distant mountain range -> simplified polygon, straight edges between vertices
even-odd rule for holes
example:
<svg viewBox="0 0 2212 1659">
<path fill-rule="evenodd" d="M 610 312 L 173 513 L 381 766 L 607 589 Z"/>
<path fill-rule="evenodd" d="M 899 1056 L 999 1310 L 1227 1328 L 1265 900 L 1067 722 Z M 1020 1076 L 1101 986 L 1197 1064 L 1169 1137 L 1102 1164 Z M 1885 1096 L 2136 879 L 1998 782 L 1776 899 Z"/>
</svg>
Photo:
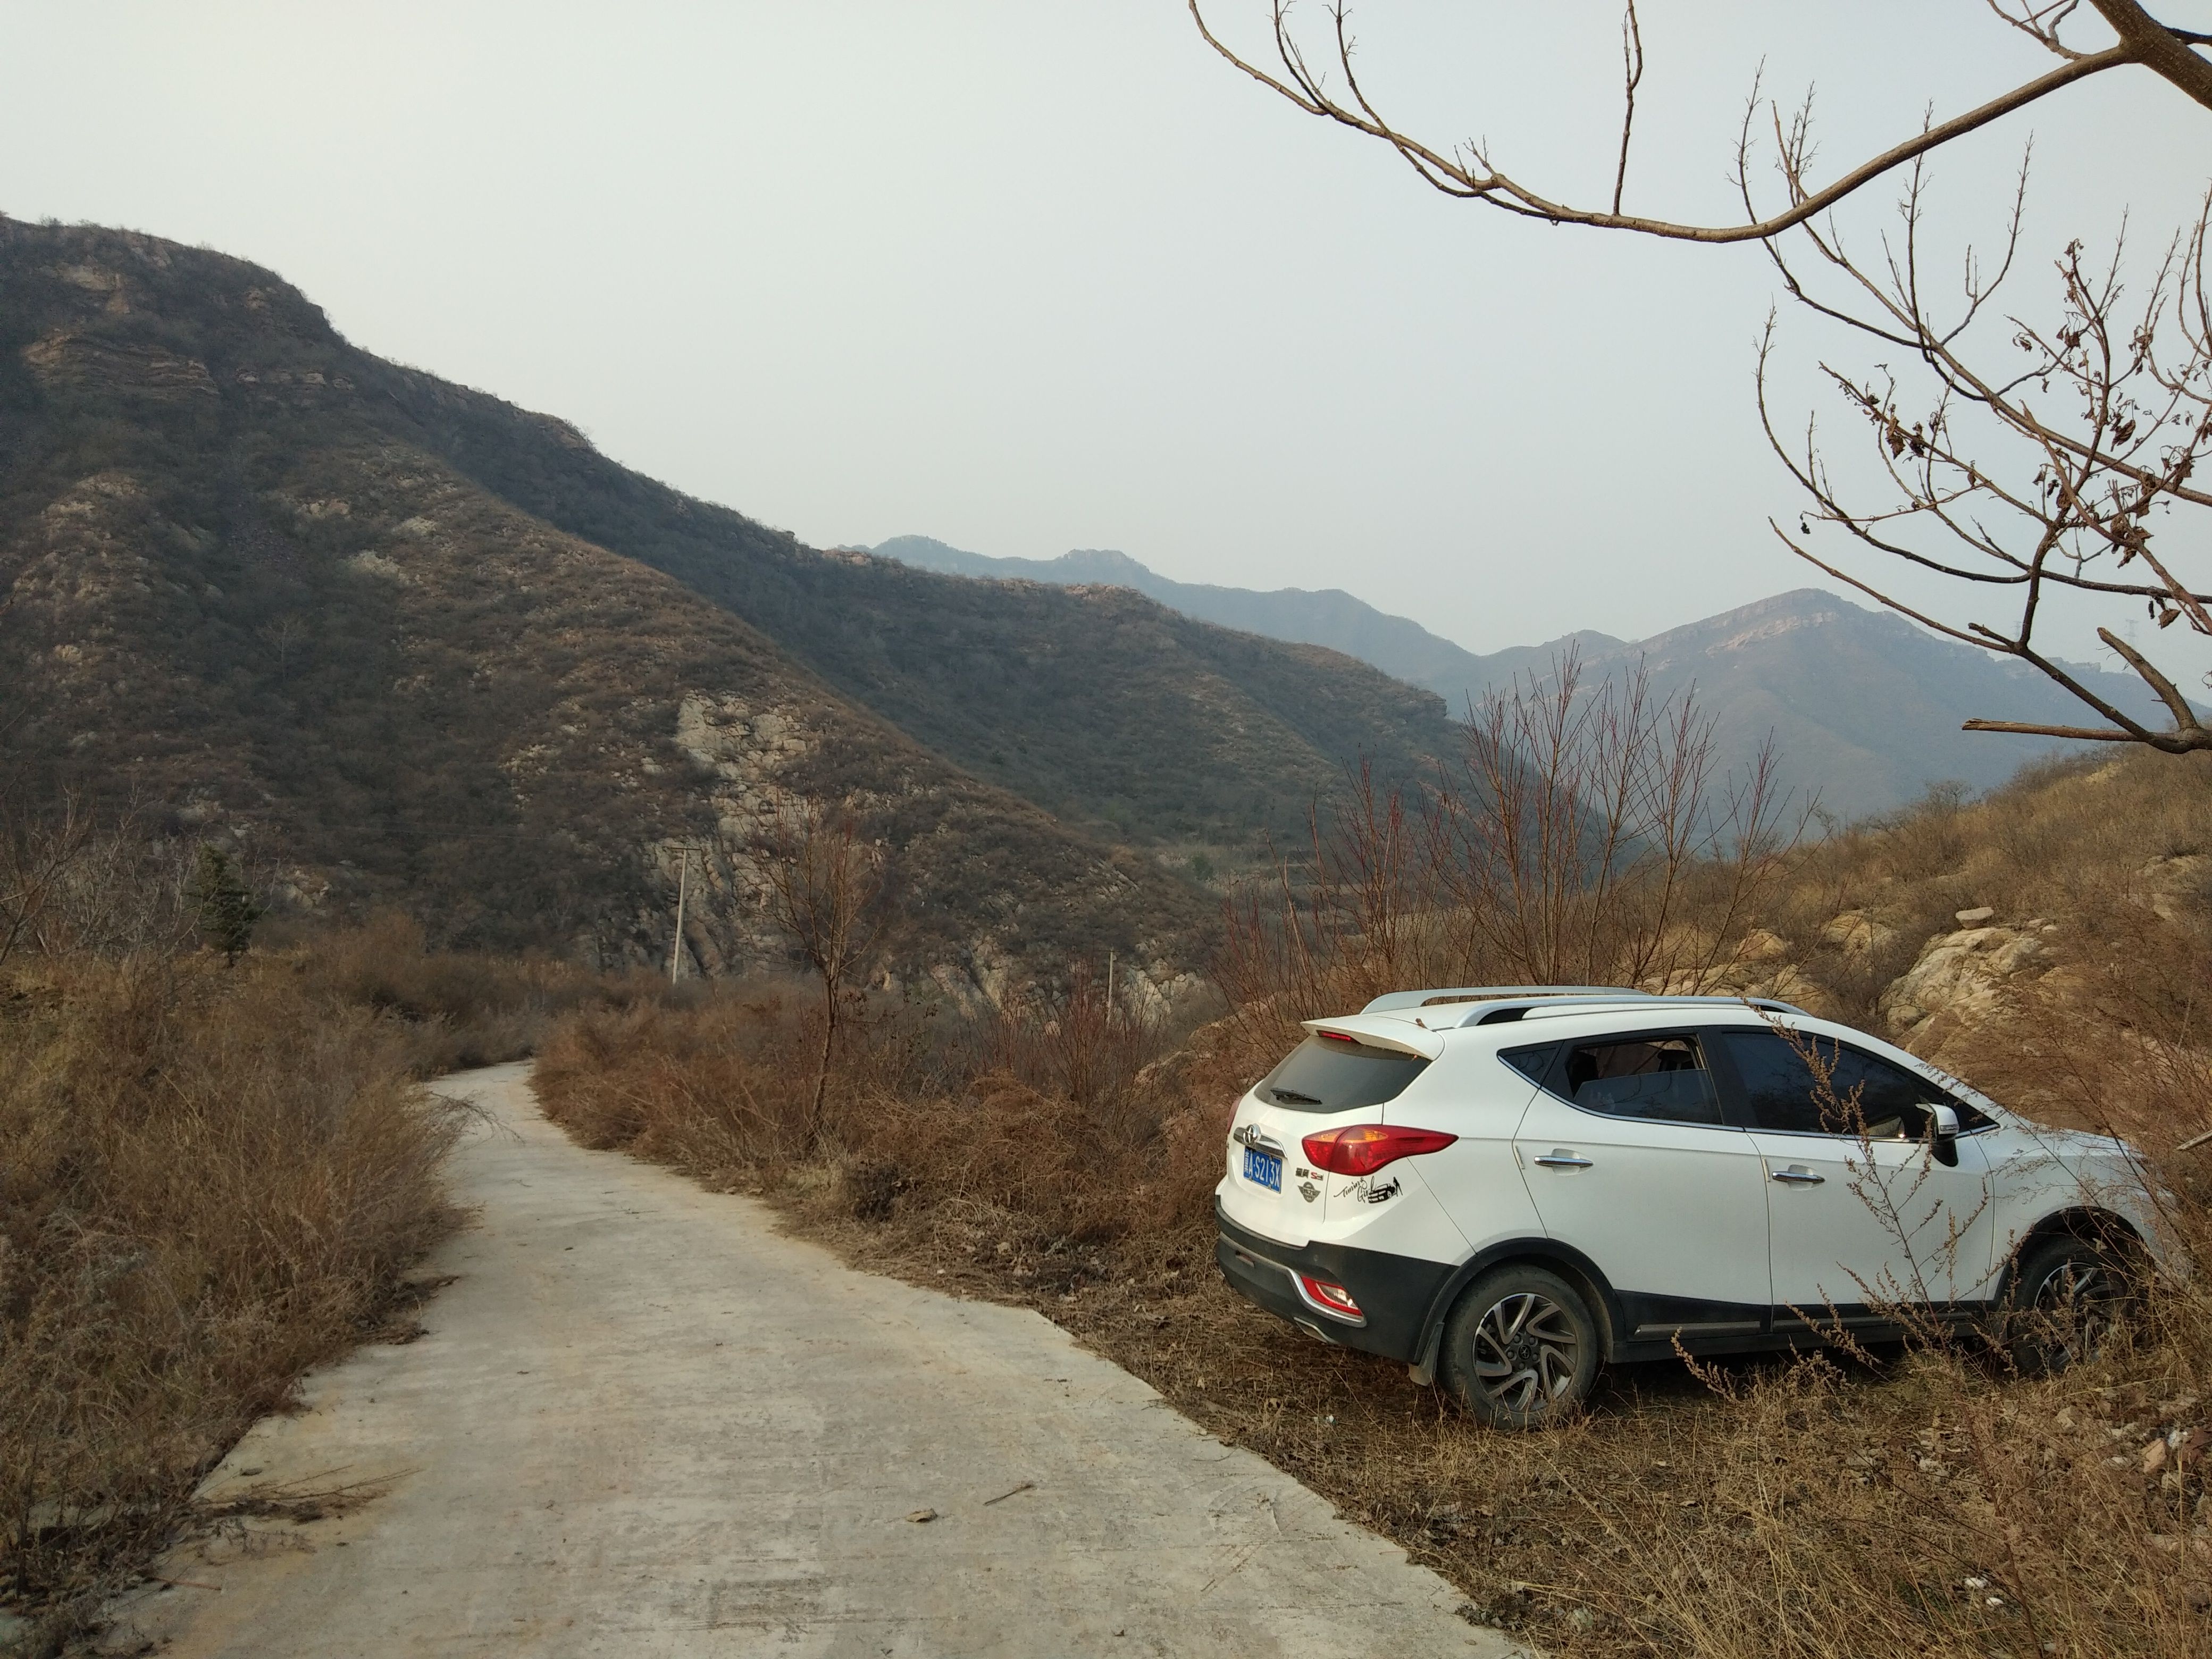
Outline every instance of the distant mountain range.
<svg viewBox="0 0 2212 1659">
<path fill-rule="evenodd" d="M 1635 642 L 1591 631 L 1484 655 L 1469 652 L 1407 618 L 1387 614 L 1340 590 L 1253 590 L 1175 582 L 1120 551 L 1082 549 L 1050 560 L 985 557 L 917 535 L 880 543 L 872 552 L 923 568 L 986 580 L 1128 586 L 1190 617 L 1280 640 L 1331 647 L 1442 696 L 1455 714 L 1518 678 L 1545 677 L 1561 651 L 1572 645 L 1590 672 L 1621 672 L 1642 662 L 1662 693 L 1695 690 L 1700 704 L 1715 715 L 1723 757 L 1740 765 L 1771 732 L 1788 783 L 1847 819 L 1888 810 L 1948 780 L 1982 790 L 2005 781 L 2024 763 L 2063 746 L 2054 741 L 1960 731 L 1967 717 L 2080 723 L 2082 713 L 2064 693 L 2031 669 L 1934 635 L 1892 613 L 1868 609 L 1817 589 L 1797 589 Z M 2134 677 L 2073 664 L 2069 666 L 2103 696 L 2146 720 L 2163 724 L 2156 702 Z"/>
<path fill-rule="evenodd" d="M 824 551 L 614 464 L 565 422 L 377 358 L 346 343 L 310 300 L 265 269 L 148 235 L 0 219 L 0 788 L 9 808 L 68 787 L 137 813 L 153 831 L 228 844 L 295 908 L 343 915 L 404 905 L 442 943 L 549 946 L 611 963 L 667 963 L 678 870 L 690 872 L 685 942 L 702 968 L 738 969 L 779 960 L 741 866 L 687 855 L 781 799 L 854 810 L 896 855 L 901 976 L 924 975 L 957 997 L 996 996 L 1108 956 L 1163 986 L 1206 963 L 1220 907 L 1201 881 L 1299 839 L 1310 805 L 1364 755 L 1400 777 L 1427 766 L 1454 741 L 1442 700 L 1340 653 L 1198 622 L 1125 588 L 982 585 L 860 554 Z"/>
</svg>

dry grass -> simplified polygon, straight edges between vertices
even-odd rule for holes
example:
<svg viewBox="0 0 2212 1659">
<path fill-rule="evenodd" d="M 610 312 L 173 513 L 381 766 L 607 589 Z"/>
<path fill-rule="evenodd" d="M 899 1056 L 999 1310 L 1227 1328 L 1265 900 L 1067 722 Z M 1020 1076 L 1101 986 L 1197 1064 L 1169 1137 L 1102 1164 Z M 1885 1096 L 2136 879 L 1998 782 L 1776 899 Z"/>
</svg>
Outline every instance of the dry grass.
<svg viewBox="0 0 2212 1659">
<path fill-rule="evenodd" d="M 773 1197 L 793 1224 L 867 1266 L 948 1290 L 1038 1307 L 1218 1434 L 1265 1455 L 1462 1587 L 1469 1619 L 1524 1632 L 1556 1653 L 1863 1659 L 1870 1655 L 2162 1656 L 2212 1653 L 2212 1504 L 2199 1467 L 2212 1437 L 2212 1293 L 2203 1282 L 2161 1284 L 2136 1312 L 2127 1340 L 2058 1378 L 2022 1378 L 1976 1344 L 1783 1359 L 1615 1368 L 1579 1423 L 1543 1436 L 1484 1431 L 1389 1363 L 1319 1346 L 1229 1293 L 1212 1270 L 1210 1200 L 1231 1102 L 1272 1060 L 1277 1007 L 1249 1004 L 1167 1054 L 1161 1036 L 1027 1014 L 954 1030 L 885 1015 L 842 1062 L 824 1152 L 800 1161 L 793 1128 L 811 1034 L 793 992 L 761 988 L 691 1010 L 576 1014 L 556 1030 L 539 1073 L 549 1109 L 585 1137 Z M 1861 1012 L 1960 907 L 1985 903 L 2062 920 L 2062 967 L 1951 1036 L 1962 1075 L 2052 1120 L 2118 1127 L 2153 1152 L 2179 1243 L 2212 1260 L 2212 1149 L 2170 1150 L 2212 1119 L 2212 1084 L 2197 994 L 2212 978 L 2212 907 L 2145 887 L 2143 865 L 2195 851 L 2188 826 L 2212 823 L 2207 770 L 2141 757 L 2109 769 L 2055 769 L 1981 805 L 1936 802 L 1802 851 L 1755 921 L 1802 939 L 1846 908 L 1873 913 L 1898 933 L 1871 964 L 1838 951 L 1800 951 L 1806 969 L 1862 975 Z M 1322 960 L 1300 971 L 1358 978 L 1364 965 Z"/>
<path fill-rule="evenodd" d="M 1807 845 L 1795 859 L 1790 881 L 1759 920 L 1788 943 L 1790 959 L 1824 993 L 1840 1018 L 1881 1030 L 1875 1004 L 1881 989 L 1911 964 L 1925 940 L 1955 928 L 1954 912 L 1988 905 L 2000 923 L 2045 920 L 2057 924 L 2051 942 L 2070 969 L 2095 970 L 2125 959 L 2129 943 L 2172 932 L 2192 939 L 2212 915 L 2212 757 L 2130 754 L 2075 757 L 2030 768 L 2011 784 L 1976 802 L 1939 790 L 1917 806 Z M 1821 936 L 1828 921 L 1848 911 L 1863 915 L 1876 931 L 1870 949 Z"/>
<path fill-rule="evenodd" d="M 398 1022 L 311 992 L 295 964 L 276 959 L 226 972 L 207 958 L 18 962 L 0 994 L 0 1598 L 37 1613 L 46 1643 L 62 1640 L 184 1517 L 197 1480 L 256 1416 L 283 1406 L 301 1373 L 374 1332 L 394 1308 L 404 1270 L 454 1223 L 437 1174 L 457 1123 L 453 1109 L 410 1082 L 409 1037 Z"/>
<path fill-rule="evenodd" d="M 584 1005 L 620 1005 L 684 996 L 653 973 L 604 974 L 551 957 L 430 949 L 421 925 L 404 914 L 386 913 L 357 927 L 315 931 L 273 952 L 292 968 L 304 993 L 318 1000 L 354 1006 L 390 1017 L 405 1039 L 410 1071 L 423 1078 L 524 1058 L 535 1052 L 556 1017 Z"/>
</svg>

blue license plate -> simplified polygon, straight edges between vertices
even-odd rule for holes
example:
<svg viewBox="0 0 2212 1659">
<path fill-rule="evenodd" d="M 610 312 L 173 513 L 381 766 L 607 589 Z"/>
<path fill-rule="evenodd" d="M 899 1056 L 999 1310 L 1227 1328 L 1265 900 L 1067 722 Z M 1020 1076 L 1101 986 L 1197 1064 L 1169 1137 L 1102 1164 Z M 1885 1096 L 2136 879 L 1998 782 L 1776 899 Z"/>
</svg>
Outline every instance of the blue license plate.
<svg viewBox="0 0 2212 1659">
<path fill-rule="evenodd" d="M 1279 1193 L 1282 1190 L 1282 1160 L 1280 1157 L 1248 1146 L 1245 1150 L 1243 1173 L 1245 1179 Z"/>
</svg>

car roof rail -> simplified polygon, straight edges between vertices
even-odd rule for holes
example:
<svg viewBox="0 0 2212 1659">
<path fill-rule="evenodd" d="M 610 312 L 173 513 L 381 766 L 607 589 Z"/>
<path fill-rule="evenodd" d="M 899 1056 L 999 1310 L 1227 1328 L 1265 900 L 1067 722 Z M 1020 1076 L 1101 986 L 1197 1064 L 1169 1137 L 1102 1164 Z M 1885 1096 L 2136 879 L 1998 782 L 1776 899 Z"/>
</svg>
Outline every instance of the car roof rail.
<svg viewBox="0 0 2212 1659">
<path fill-rule="evenodd" d="M 1626 997 L 1615 994 L 1570 995 L 1539 998 L 1501 1000 L 1458 1022 L 1462 1027 L 1521 1021 L 1532 1014 L 1562 1015 L 1602 1007 L 1633 1006 L 1640 1011 L 1681 1007 L 1745 1009 L 1812 1018 L 1803 1008 L 1771 997 L 1652 994 L 1638 993 Z"/>
<path fill-rule="evenodd" d="M 1622 987 L 1571 985 L 1560 986 L 1514 985 L 1433 988 L 1390 993 L 1373 999 L 1359 1011 L 1364 1013 L 1384 1012 L 1464 1002 L 1516 999 L 1589 998 L 1595 996 L 1607 1000 L 1651 999 L 1654 994 Z"/>
</svg>

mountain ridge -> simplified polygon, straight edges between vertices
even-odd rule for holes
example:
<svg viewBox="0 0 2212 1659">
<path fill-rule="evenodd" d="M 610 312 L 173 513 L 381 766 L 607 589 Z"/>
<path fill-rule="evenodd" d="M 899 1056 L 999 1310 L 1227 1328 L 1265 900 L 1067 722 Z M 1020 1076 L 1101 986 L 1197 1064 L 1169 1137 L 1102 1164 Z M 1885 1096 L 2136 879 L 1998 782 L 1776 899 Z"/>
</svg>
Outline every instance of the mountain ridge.
<svg viewBox="0 0 2212 1659">
<path fill-rule="evenodd" d="M 1662 695 L 1691 691 L 1717 722 L 1717 752 L 1726 764 L 1747 765 L 1768 732 L 1773 733 L 1785 783 L 1851 817 L 1901 806 L 1937 782 L 1957 780 L 1981 790 L 2001 784 L 2027 762 L 2063 748 L 2063 741 L 1960 732 L 1961 721 L 1977 716 L 2071 723 L 2077 718 L 2068 694 L 2028 667 L 1935 636 L 1892 612 L 1869 609 L 1817 588 L 1797 588 L 1631 641 L 1587 629 L 1541 643 L 1479 655 L 1339 590 L 1248 590 L 1179 583 L 1113 550 L 1079 550 L 1054 560 L 1000 559 L 966 552 L 927 537 L 902 536 L 872 550 L 976 580 L 1041 581 L 1121 580 L 1169 605 L 1188 605 L 1213 622 L 1338 648 L 1441 696 L 1455 714 L 1515 683 L 1548 679 L 1563 651 L 1575 650 L 1585 673 L 1622 675 L 1641 667 Z M 2154 696 L 2133 677 L 2073 663 L 2067 666 L 2117 705 L 2154 723 L 2163 718 Z"/>
<path fill-rule="evenodd" d="M 1370 750 L 1418 767 L 1449 734 L 1441 702 L 1346 657 L 1208 627 L 1120 589 L 1006 596 L 884 560 L 824 552 L 617 465 L 566 422 L 375 357 L 346 342 L 305 295 L 248 262 L 133 233 L 0 221 L 0 656 L 21 667 L 0 684 L 6 769 L 22 787 L 88 782 L 143 808 L 154 832 L 229 843 L 299 907 L 347 914 L 392 902 L 413 909 L 440 943 L 547 945 L 611 963 L 667 962 L 678 848 L 707 843 L 775 792 L 864 812 L 896 845 L 913 934 L 910 968 L 963 994 L 1000 996 L 1112 948 L 1156 985 L 1170 986 L 1205 960 L 1218 905 L 1184 870 L 1205 848 L 1249 856 Z M 738 890 L 701 894 L 696 865 L 684 946 L 698 966 L 736 969 L 778 958 Z"/>
</svg>

